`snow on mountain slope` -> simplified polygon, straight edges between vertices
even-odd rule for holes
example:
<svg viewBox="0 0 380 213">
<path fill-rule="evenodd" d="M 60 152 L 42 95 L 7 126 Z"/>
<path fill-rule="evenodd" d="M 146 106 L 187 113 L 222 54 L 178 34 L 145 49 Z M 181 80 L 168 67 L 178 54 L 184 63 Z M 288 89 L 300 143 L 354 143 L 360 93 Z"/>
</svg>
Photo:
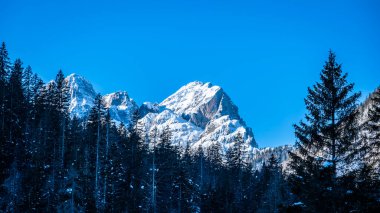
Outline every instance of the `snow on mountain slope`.
<svg viewBox="0 0 380 213">
<path fill-rule="evenodd" d="M 192 144 L 199 140 L 200 136 L 203 131 L 204 130 L 185 120 L 168 109 L 166 109 L 158 113 L 149 113 L 139 120 L 139 128 L 142 128 L 144 132 L 150 136 L 154 135 L 154 129 L 157 128 L 157 133 L 156 137 L 159 137 L 159 133 L 160 135 L 164 129 L 164 128 L 169 127 L 170 131 L 172 135 L 171 139 L 174 145 L 179 145 L 184 148 L 187 146 L 187 143 Z"/>
<path fill-rule="evenodd" d="M 79 118 L 82 118 L 87 116 L 92 106 L 93 106 L 96 93 L 91 83 L 90 83 L 84 78 L 83 77 L 76 74 L 71 74 L 65 78 L 66 83 L 69 89 L 70 96 L 70 100 L 69 111 L 71 115 L 71 116 L 75 116 Z"/>
<path fill-rule="evenodd" d="M 377 88 L 371 93 L 369 95 L 363 102 L 359 107 L 359 124 L 362 124 L 368 120 L 368 116 L 369 110 L 372 106 L 374 104 L 372 100 L 372 98 L 375 92 L 379 92 L 380 90 L 380 86 Z"/>
<path fill-rule="evenodd" d="M 203 131 L 195 145 L 208 146 L 213 141 L 217 141 L 227 148 L 231 142 L 233 142 L 237 134 L 240 133 L 248 144 L 253 147 L 257 147 L 252 131 L 239 116 L 237 107 L 232 102 L 228 95 L 224 92 L 222 88 L 218 86 L 214 86 L 210 83 L 204 83 L 198 81 L 192 82 L 180 88 L 179 90 L 159 104 L 161 106 L 171 110 L 177 115 L 188 121 L 190 123 L 204 130 Z"/>
<path fill-rule="evenodd" d="M 283 145 L 285 146 L 272 147 L 268 147 L 260 149 L 255 148 L 253 149 L 250 157 L 253 163 L 253 167 L 256 169 L 261 169 L 264 163 L 267 163 L 272 154 L 277 158 L 282 165 L 282 168 L 286 168 L 289 162 L 289 154 L 287 154 L 291 151 L 294 151 L 294 146 L 288 145 Z"/>
<path fill-rule="evenodd" d="M 182 87 L 175 93 L 160 103 L 160 105 L 172 110 L 178 115 L 180 115 L 185 119 L 190 121 L 196 125 L 200 127 L 204 128 L 211 119 L 219 117 L 223 115 L 229 115 L 233 119 L 240 119 L 237 107 L 233 104 L 228 96 L 223 92 L 222 88 L 218 86 L 214 86 L 210 83 L 204 83 L 196 81 L 197 82 L 192 82 Z"/>
<path fill-rule="evenodd" d="M 149 113 L 158 113 L 160 109 L 160 107 L 157 103 L 145 102 L 140 106 L 139 110 L 139 114 L 140 118 L 141 118 L 148 114 Z"/>
<path fill-rule="evenodd" d="M 131 121 L 132 121 L 134 112 L 138 109 L 138 107 L 134 100 L 129 97 L 127 92 L 123 91 L 119 91 L 121 92 L 117 92 L 109 94 L 103 96 L 103 102 L 105 106 L 106 109 L 109 109 L 111 118 L 118 124 L 122 122 L 126 125 L 124 126 L 129 126 Z"/>
<path fill-rule="evenodd" d="M 110 110 L 110 116 L 116 124 L 123 122 L 126 126 L 130 125 L 134 112 L 138 109 L 140 114 L 139 124 L 145 135 L 151 135 L 156 128 L 157 130 L 157 136 L 168 126 L 172 134 L 172 141 L 174 145 L 178 145 L 182 147 L 189 145 L 195 149 L 201 146 L 205 148 L 216 142 L 221 144 L 223 154 L 234 142 L 234 138 L 239 134 L 243 136 L 245 143 L 247 159 L 252 159 L 257 165 L 257 169 L 273 153 L 285 161 L 290 148 L 287 146 L 270 149 L 258 149 L 251 129 L 247 126 L 238 113 L 238 109 L 221 87 L 212 85 L 211 83 L 192 82 L 182 87 L 159 104 L 148 102 L 144 102 L 139 108 L 134 100 L 130 98 L 127 92 L 121 91 L 104 95 L 102 99 L 105 107 Z M 70 98 L 69 112 L 74 116 L 81 118 L 87 117 L 94 102 L 96 92 L 90 82 L 81 76 L 76 74 L 70 74 L 65 80 L 69 88 Z"/>
<path fill-rule="evenodd" d="M 95 98 L 97 93 L 95 91 L 91 83 L 81 76 L 76 74 L 71 74 L 65 78 L 66 83 L 69 89 L 70 97 L 69 111 L 72 117 L 75 116 L 79 118 L 83 118 L 87 117 L 94 103 Z M 123 91 L 124 92 L 117 92 L 105 95 L 102 98 L 105 108 L 109 109 L 111 117 L 114 122 L 118 124 L 122 122 L 127 126 L 129 125 L 133 114 L 138 108 L 137 104 L 129 97 L 127 92 Z"/>
</svg>

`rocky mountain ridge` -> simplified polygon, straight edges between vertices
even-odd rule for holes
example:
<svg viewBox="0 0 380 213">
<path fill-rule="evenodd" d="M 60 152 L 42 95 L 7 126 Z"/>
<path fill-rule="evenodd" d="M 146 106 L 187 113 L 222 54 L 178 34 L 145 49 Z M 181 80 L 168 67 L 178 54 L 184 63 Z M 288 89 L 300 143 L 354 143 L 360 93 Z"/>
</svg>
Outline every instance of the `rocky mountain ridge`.
<svg viewBox="0 0 380 213">
<path fill-rule="evenodd" d="M 159 132 L 168 127 L 172 134 L 172 144 L 184 147 L 189 146 L 196 149 L 200 146 L 206 148 L 216 142 L 220 144 L 224 153 L 231 147 L 235 139 L 238 135 L 242 136 L 246 153 L 249 158 L 260 164 L 263 159 L 269 158 L 270 153 L 275 153 L 283 161 L 287 159 L 287 152 L 292 148 L 289 146 L 284 146 L 273 149 L 258 149 L 258 145 L 255 140 L 252 129 L 248 127 L 238 112 L 238 107 L 234 105 L 231 99 L 221 87 L 197 81 L 191 82 L 184 86 L 160 103 L 145 102 L 139 107 L 126 91 L 120 91 L 104 95 L 102 97 L 105 108 L 109 109 L 112 120 L 117 124 L 123 123 L 128 127 L 131 123 L 133 114 L 138 110 L 139 116 L 138 125 L 148 136 L 155 129 Z M 81 76 L 76 74 L 71 74 L 65 79 L 70 95 L 70 100 L 69 111 L 72 117 L 85 118 L 87 117 L 94 102 L 96 92 L 91 83 Z M 272 152 L 269 150 L 277 150 Z"/>
</svg>

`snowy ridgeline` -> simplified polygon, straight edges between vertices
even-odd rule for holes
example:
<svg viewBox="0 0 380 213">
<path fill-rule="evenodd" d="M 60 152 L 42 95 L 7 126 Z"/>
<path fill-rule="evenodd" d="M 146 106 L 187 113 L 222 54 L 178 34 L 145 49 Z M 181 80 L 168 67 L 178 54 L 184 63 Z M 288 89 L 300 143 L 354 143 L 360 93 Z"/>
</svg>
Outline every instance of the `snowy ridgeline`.
<svg viewBox="0 0 380 213">
<path fill-rule="evenodd" d="M 151 132 L 154 128 L 160 132 L 168 126 L 172 134 L 172 143 L 185 148 L 188 143 L 191 148 L 196 149 L 200 146 L 206 149 L 213 143 L 219 143 L 224 153 L 231 147 L 236 137 L 240 135 L 244 138 L 247 156 L 259 165 L 273 152 L 284 162 L 287 158 L 287 152 L 292 148 L 288 146 L 266 149 L 259 149 L 253 135 L 252 129 L 246 126 L 246 122 L 238 115 L 238 107 L 234 105 L 229 96 L 225 93 L 221 87 L 212 85 L 211 83 L 191 82 L 183 87 L 160 103 L 145 102 L 139 107 L 133 99 L 129 97 L 127 92 L 121 91 L 104 95 L 103 100 L 105 107 L 109 109 L 111 118 L 117 125 L 123 123 L 128 127 L 131 123 L 135 112 L 139 109 L 139 126 L 146 132 Z M 88 116 L 91 108 L 93 106 L 96 93 L 91 83 L 81 76 L 76 74 L 72 74 L 66 77 L 66 82 L 69 89 L 70 97 L 70 103 L 69 110 L 72 117 L 84 118 Z"/>
</svg>

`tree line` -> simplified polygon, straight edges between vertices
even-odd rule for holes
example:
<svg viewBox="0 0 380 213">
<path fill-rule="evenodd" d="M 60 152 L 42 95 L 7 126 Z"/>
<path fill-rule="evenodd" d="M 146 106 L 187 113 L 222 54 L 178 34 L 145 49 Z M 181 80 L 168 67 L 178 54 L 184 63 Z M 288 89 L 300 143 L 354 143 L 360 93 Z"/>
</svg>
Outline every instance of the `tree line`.
<svg viewBox="0 0 380 213">
<path fill-rule="evenodd" d="M 322 212 L 371 211 L 379 208 L 379 165 L 378 152 L 380 143 L 379 134 L 380 96 L 378 90 L 373 97 L 374 106 L 369 111 L 367 121 L 359 125 L 357 100 L 360 94 L 352 92 L 354 85 L 347 82 L 347 75 L 342 73 L 341 68 L 335 61 L 335 55 L 331 52 L 321 74 L 321 82 L 309 89 L 309 94 L 305 101 L 308 112 L 305 119 L 294 127 L 297 138 L 295 151 L 291 152 L 289 165 L 284 169 L 274 154 L 259 170 L 247 159 L 242 136 L 238 135 L 232 147 L 224 155 L 220 143 L 214 143 L 208 148 L 195 148 L 188 145 L 185 149 L 172 145 L 170 128 L 154 129 L 148 132 L 143 131 L 139 122 L 139 114 L 136 110 L 130 124 L 115 124 L 103 103 L 101 95 L 97 95 L 88 117 L 80 118 L 69 116 L 69 93 L 63 72 L 58 70 L 55 80 L 46 84 L 33 72 L 30 66 L 25 67 L 20 59 L 11 62 L 4 42 L 0 49 L 0 151 L 1 155 L 0 170 L 0 211 L 9 212 L 284 212 Z"/>
</svg>

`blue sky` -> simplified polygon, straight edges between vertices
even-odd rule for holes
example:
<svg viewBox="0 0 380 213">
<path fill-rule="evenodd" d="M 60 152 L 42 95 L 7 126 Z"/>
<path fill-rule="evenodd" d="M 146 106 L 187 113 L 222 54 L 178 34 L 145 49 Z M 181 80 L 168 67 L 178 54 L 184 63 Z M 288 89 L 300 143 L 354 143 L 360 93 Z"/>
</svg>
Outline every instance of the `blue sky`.
<svg viewBox="0 0 380 213">
<path fill-rule="evenodd" d="M 272 1 L 206 0 L 158 1 L 154 0 L 124 1 L 75 1 L 71 0 L 59 1 L 38 1 L 0 0 L 0 40 L 6 41 L 12 59 L 19 57 L 46 81 L 53 78 L 60 68 L 67 74 L 74 72 L 82 75 L 92 82 L 97 90 L 103 94 L 119 90 L 125 90 L 140 104 L 145 101 L 154 101 L 159 102 L 185 84 L 195 80 L 207 82 L 222 86 L 239 108 L 241 115 L 253 130 L 260 147 L 295 143 L 292 125 L 302 119 L 305 112 L 303 100 L 306 95 L 307 87 L 313 85 L 319 78 L 319 73 L 330 49 L 336 52 L 338 61 L 343 64 L 343 70 L 349 73 L 349 80 L 356 83 L 356 89 L 366 94 L 380 85 L 380 2 L 375 0 L 340 1 L 334 0 L 292 0 Z"/>
</svg>

